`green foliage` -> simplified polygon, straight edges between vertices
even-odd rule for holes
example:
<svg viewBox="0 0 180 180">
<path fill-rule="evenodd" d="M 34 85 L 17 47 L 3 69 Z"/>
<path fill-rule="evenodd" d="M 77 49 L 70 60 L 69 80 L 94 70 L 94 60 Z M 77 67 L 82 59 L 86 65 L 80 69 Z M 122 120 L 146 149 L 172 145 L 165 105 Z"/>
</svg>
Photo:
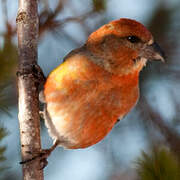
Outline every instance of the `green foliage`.
<svg viewBox="0 0 180 180">
<path fill-rule="evenodd" d="M 0 163 L 4 161 L 6 158 L 4 157 L 4 153 L 6 149 L 6 147 L 2 146 L 0 146 Z M 1 142 L 3 138 L 7 135 L 7 132 L 4 128 L 0 127 L 0 142 Z M 4 169 L 1 165 L 0 167 L 0 172 Z"/>
<path fill-rule="evenodd" d="M 9 80 L 13 79 L 12 78 L 15 74 L 16 67 L 17 63 L 18 56 L 17 52 L 17 48 L 12 42 L 10 38 L 6 37 L 6 35 L 5 34 L 3 47 L 0 50 L 0 83 L 7 84 Z"/>
<path fill-rule="evenodd" d="M 151 154 L 148 154 L 144 152 L 142 152 L 142 156 L 137 160 L 137 170 L 139 177 L 140 180 L 180 180 L 180 167 L 175 157 L 171 152 L 164 148 L 163 149 L 159 149 L 155 148 Z"/>
<path fill-rule="evenodd" d="M 10 91 L 12 91 L 12 87 L 4 85 L 0 85 L 0 111 L 4 112 L 9 115 L 10 115 L 9 110 L 9 106 L 13 104 L 11 103 L 15 103 L 15 100 L 12 99 L 13 94 L 14 93 Z"/>
<path fill-rule="evenodd" d="M 93 6 L 93 10 L 96 12 L 102 11 L 106 10 L 106 0 L 92 0 Z"/>
<path fill-rule="evenodd" d="M 17 48 L 12 41 L 12 37 L 7 34 L 9 33 L 5 34 L 4 35 L 4 42 L 2 46 L 1 48 L 0 46 L 0 110 L 4 112 L 8 112 L 8 107 L 14 103 L 15 97 L 15 95 L 13 91 L 16 88 L 12 88 L 13 81 L 14 83 L 15 81 L 15 75 L 17 64 L 18 57 Z"/>
</svg>

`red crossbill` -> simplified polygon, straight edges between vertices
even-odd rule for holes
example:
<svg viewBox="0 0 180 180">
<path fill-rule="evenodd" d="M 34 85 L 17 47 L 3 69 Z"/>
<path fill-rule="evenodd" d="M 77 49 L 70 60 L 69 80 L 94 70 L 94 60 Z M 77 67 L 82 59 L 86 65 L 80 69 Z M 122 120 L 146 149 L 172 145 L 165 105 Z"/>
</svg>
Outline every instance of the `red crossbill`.
<svg viewBox="0 0 180 180">
<path fill-rule="evenodd" d="M 141 24 L 137 21 L 123 18 L 119 20 L 113 21 L 103 26 L 89 36 L 85 44 L 81 47 L 72 51 L 65 57 L 64 62 L 51 72 L 46 81 L 44 88 L 44 93 L 46 104 L 46 123 L 49 133 L 54 140 L 56 145 L 59 145 L 69 149 L 84 148 L 95 144 L 104 138 L 111 130 L 117 121 L 117 119 L 122 119 L 134 106 L 137 102 L 139 95 L 139 88 L 138 84 L 139 78 L 139 73 L 146 64 L 147 60 L 164 60 L 164 55 L 157 43 L 155 42 L 151 33 Z"/>
</svg>

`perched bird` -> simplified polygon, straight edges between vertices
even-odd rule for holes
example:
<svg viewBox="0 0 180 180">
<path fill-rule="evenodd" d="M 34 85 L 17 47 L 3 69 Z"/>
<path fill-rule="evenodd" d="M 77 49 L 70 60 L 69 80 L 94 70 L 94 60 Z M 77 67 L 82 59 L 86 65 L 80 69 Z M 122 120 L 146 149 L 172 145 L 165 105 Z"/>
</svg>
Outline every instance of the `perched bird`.
<svg viewBox="0 0 180 180">
<path fill-rule="evenodd" d="M 55 143 L 54 147 L 59 145 L 69 149 L 85 148 L 97 143 L 105 137 L 111 130 L 119 118 L 122 119 L 134 106 L 137 102 L 139 95 L 139 73 L 146 64 L 148 60 L 160 60 L 164 61 L 164 54 L 158 45 L 154 40 L 152 34 L 141 24 L 134 20 L 123 18 L 111 22 L 101 27 L 90 35 L 83 46 L 70 52 L 65 58 L 63 63 L 50 73 L 44 86 L 44 95 L 46 104 L 45 115 L 46 124 L 48 128 L 50 136 L 54 139 Z"/>
</svg>

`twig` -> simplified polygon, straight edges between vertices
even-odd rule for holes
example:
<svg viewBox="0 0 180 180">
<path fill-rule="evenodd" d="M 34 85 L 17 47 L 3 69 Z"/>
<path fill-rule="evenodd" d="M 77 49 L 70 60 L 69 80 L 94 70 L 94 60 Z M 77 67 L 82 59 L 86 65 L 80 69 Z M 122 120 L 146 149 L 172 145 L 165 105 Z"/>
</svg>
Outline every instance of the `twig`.
<svg viewBox="0 0 180 180">
<path fill-rule="evenodd" d="M 43 24 L 40 24 L 40 28 L 39 33 L 41 36 L 45 31 L 50 30 L 52 30 L 56 28 L 60 28 L 65 24 L 69 22 L 73 22 L 80 23 L 86 19 L 93 14 L 95 13 L 93 11 L 89 11 L 91 12 L 88 12 L 83 15 L 82 15 L 75 17 L 69 17 L 64 19 L 60 21 L 58 20 L 54 20 L 54 18 L 50 18 L 50 17 L 54 17 L 53 15 L 48 18 Z"/>
<path fill-rule="evenodd" d="M 72 42 L 70 43 L 73 43 L 76 47 L 80 47 L 82 44 L 82 43 L 78 41 L 70 35 L 65 31 L 62 29 L 61 28 L 58 32 L 58 30 L 54 30 L 53 33 L 53 34 L 57 40 L 58 37 L 59 39 L 61 35 L 66 38 L 70 41 Z"/>
<path fill-rule="evenodd" d="M 55 22 L 53 22 L 57 15 L 60 13 L 64 6 L 65 0 L 59 0 L 57 5 L 54 11 L 54 12 L 49 11 L 46 7 L 45 10 L 41 12 L 39 17 L 40 21 L 39 33 L 40 35 L 43 34 L 44 31 L 51 28 L 54 23 Z M 45 18 L 45 22 L 44 20 Z"/>
<path fill-rule="evenodd" d="M 172 151 L 175 153 L 179 160 L 180 162 L 180 137 L 177 132 L 170 127 L 165 123 L 160 115 L 152 109 L 145 98 L 144 96 L 140 101 L 141 101 L 141 104 L 139 104 L 141 110 L 146 113 L 147 117 L 145 118 L 149 117 L 149 119 L 153 124 L 154 125 L 159 129 L 161 133 L 164 137 L 166 141 L 169 145 Z"/>
<path fill-rule="evenodd" d="M 38 0 L 19 0 L 19 9 L 16 21 L 17 23 L 18 46 L 19 56 L 18 81 L 19 105 L 19 122 L 20 128 L 21 150 L 22 160 L 30 159 L 33 156 L 25 152 L 40 152 L 41 148 L 40 137 L 40 121 L 39 112 L 38 89 L 37 72 L 33 69 L 36 65 L 37 61 L 37 54 L 38 32 L 39 25 L 38 22 L 38 16 L 37 9 L 38 5 Z M 24 180 L 43 180 L 43 171 L 39 169 L 40 165 L 40 161 L 32 161 L 31 163 L 27 163 L 22 165 L 23 171 L 23 176 Z"/>
</svg>

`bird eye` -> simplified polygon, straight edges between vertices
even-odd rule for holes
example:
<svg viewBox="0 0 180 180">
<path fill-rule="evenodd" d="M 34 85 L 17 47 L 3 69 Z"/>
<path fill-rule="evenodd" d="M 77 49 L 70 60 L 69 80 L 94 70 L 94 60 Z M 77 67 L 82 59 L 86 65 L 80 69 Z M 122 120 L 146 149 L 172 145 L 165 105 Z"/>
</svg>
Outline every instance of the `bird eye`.
<svg viewBox="0 0 180 180">
<path fill-rule="evenodd" d="M 129 41 L 132 43 L 137 43 L 141 40 L 136 36 L 128 36 L 127 39 Z"/>
</svg>

